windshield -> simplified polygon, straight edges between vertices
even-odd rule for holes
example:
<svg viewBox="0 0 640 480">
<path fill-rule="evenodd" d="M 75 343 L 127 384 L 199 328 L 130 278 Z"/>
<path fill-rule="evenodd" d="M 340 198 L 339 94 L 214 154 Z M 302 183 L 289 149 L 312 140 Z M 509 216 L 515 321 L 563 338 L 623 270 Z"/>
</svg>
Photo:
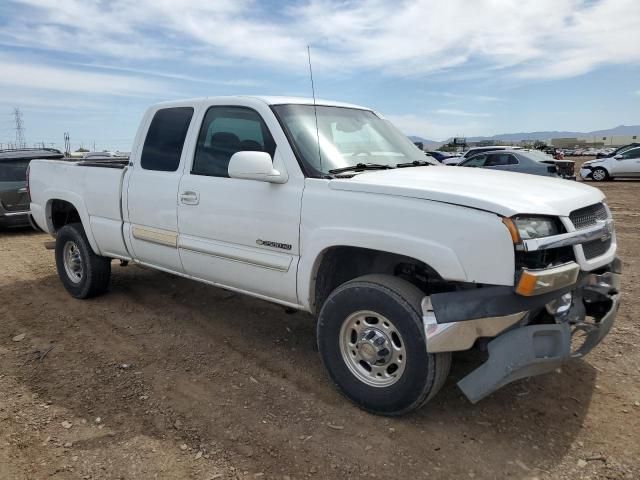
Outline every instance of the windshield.
<svg viewBox="0 0 640 480">
<path fill-rule="evenodd" d="M 332 170 L 363 164 L 372 164 L 395 167 L 398 163 L 417 162 L 438 164 L 435 160 L 428 157 L 390 123 L 370 111 L 343 107 L 317 106 L 314 113 L 314 105 L 278 105 L 273 107 L 308 174 L 312 176 L 324 176 Z M 318 130 L 316 132 L 316 113 Z"/>
<path fill-rule="evenodd" d="M 22 160 L 20 161 L 12 161 L 0 162 L 0 182 L 21 182 L 26 181 L 26 171 L 29 164 L 30 160 Z"/>
<path fill-rule="evenodd" d="M 543 162 L 555 161 L 553 157 L 552 156 L 541 151 L 535 150 L 532 150 L 524 152 L 525 153 L 531 157 L 534 157 L 535 160 Z"/>
</svg>

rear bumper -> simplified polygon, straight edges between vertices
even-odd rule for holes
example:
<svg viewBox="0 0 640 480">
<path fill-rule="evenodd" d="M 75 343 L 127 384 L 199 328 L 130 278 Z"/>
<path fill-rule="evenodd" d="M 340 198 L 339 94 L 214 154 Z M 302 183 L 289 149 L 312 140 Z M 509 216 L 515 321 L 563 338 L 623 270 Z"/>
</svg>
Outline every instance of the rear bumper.
<svg viewBox="0 0 640 480">
<path fill-rule="evenodd" d="M 536 297 L 525 297 L 530 301 L 539 301 L 534 307 L 526 310 L 519 296 L 513 293 L 492 299 L 494 303 L 506 306 L 501 314 L 472 319 L 440 322 L 429 297 L 423 300 L 423 316 L 427 348 L 428 352 L 444 352 L 470 349 L 479 338 L 486 338 L 489 357 L 487 361 L 460 381 L 458 385 L 471 402 L 475 403 L 499 388 L 515 380 L 553 371 L 571 358 L 579 358 L 590 352 L 609 332 L 614 322 L 620 302 L 619 286 L 620 278 L 620 262 L 616 261 L 597 273 L 584 272 L 572 288 Z M 568 293 L 572 294 L 564 310 L 551 315 L 539 316 L 556 301 Z M 444 309 L 444 320 L 450 319 L 453 313 Z M 498 311 L 494 305 L 488 304 L 487 311 L 494 312 Z"/>
<path fill-rule="evenodd" d="M 0 214 L 0 228 L 23 227 L 30 226 L 30 221 L 29 219 L 30 215 L 30 211 L 22 211 L 18 212 L 4 212 Z"/>
</svg>

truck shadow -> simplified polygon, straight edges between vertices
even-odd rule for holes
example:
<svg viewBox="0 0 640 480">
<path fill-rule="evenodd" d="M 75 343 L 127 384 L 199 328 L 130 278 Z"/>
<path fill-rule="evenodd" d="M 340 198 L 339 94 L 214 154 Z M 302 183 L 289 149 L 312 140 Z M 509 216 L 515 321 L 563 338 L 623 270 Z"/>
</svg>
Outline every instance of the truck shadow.
<svg viewBox="0 0 640 480">
<path fill-rule="evenodd" d="M 441 393 L 423 409 L 405 417 L 389 419 L 364 413 L 340 396 L 328 381 L 315 348 L 315 327 L 313 319 L 304 313 L 285 314 L 282 307 L 166 274 L 136 267 L 118 268 L 114 261 L 112 289 L 107 295 L 83 302 L 70 298 L 53 275 L 6 286 L 0 293 L 3 311 L 0 326 L 1 331 L 27 333 L 26 341 L 19 344 L 1 340 L 15 360 L 2 364 L 2 373 L 15 376 L 41 398 L 62 406 L 79 418 L 102 417 L 117 434 L 114 441 L 140 434 L 206 445 L 207 449 L 223 448 L 233 463 L 249 471 L 306 475 L 309 467 L 297 463 L 299 454 L 316 460 L 318 474 L 324 478 L 351 478 L 377 471 L 384 479 L 388 468 L 411 478 L 442 467 L 450 476 L 496 477 L 548 471 L 566 455 L 583 425 L 595 384 L 596 372 L 586 361 L 574 361 L 558 373 L 513 383 L 473 406 L 464 398 L 454 384 L 481 361 L 470 353 L 456 355 L 451 375 Z M 23 363 L 32 349 L 53 343 L 56 347 L 43 362 Z M 356 466 L 347 466 L 347 452 L 374 450 L 377 454 L 363 457 Z M 85 448 L 96 447 L 88 439 Z"/>
</svg>

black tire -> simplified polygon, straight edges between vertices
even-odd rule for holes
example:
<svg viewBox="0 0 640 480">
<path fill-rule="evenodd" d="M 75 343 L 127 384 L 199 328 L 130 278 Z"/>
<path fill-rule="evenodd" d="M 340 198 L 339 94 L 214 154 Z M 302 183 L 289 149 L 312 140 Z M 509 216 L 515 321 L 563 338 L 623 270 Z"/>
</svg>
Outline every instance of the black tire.
<svg viewBox="0 0 640 480">
<path fill-rule="evenodd" d="M 591 175 L 591 178 L 595 181 L 608 181 L 610 178 L 609 174 L 606 169 L 605 169 L 601 167 L 596 167 L 593 171 Z"/>
<path fill-rule="evenodd" d="M 99 256 L 94 253 L 87 239 L 82 224 L 74 223 L 63 226 L 57 233 L 56 237 L 55 256 L 58 275 L 65 289 L 75 298 L 84 299 L 100 295 L 108 289 L 111 271 L 111 258 Z M 75 244 L 74 253 L 81 262 L 81 274 L 78 270 L 75 274 L 70 273 L 65 265 L 65 246 L 72 250 Z"/>
<path fill-rule="evenodd" d="M 424 295 L 417 287 L 402 279 L 387 275 L 366 275 L 345 283 L 331 293 L 322 307 L 317 324 L 317 337 L 319 352 L 330 377 L 342 393 L 360 407 L 372 413 L 392 416 L 405 414 L 420 407 L 432 398 L 441 388 L 449 372 L 452 353 L 427 353 L 420 303 Z M 395 382 L 388 386 L 370 386 L 353 373 L 343 357 L 340 340 L 343 322 L 358 311 L 371 311 L 391 320 L 402 338 L 406 359 L 403 372 Z"/>
</svg>

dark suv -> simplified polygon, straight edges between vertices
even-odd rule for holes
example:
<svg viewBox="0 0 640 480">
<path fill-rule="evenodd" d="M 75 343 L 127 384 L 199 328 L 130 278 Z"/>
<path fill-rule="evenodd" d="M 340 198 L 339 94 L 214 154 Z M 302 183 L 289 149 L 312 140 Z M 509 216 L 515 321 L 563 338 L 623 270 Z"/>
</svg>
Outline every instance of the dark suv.
<svg viewBox="0 0 640 480">
<path fill-rule="evenodd" d="M 11 150 L 0 150 L 0 228 L 30 226 L 29 197 L 27 190 L 26 174 L 29 163 L 33 159 L 59 159 L 65 157 L 60 151 L 53 149 L 15 149 Z"/>
</svg>

